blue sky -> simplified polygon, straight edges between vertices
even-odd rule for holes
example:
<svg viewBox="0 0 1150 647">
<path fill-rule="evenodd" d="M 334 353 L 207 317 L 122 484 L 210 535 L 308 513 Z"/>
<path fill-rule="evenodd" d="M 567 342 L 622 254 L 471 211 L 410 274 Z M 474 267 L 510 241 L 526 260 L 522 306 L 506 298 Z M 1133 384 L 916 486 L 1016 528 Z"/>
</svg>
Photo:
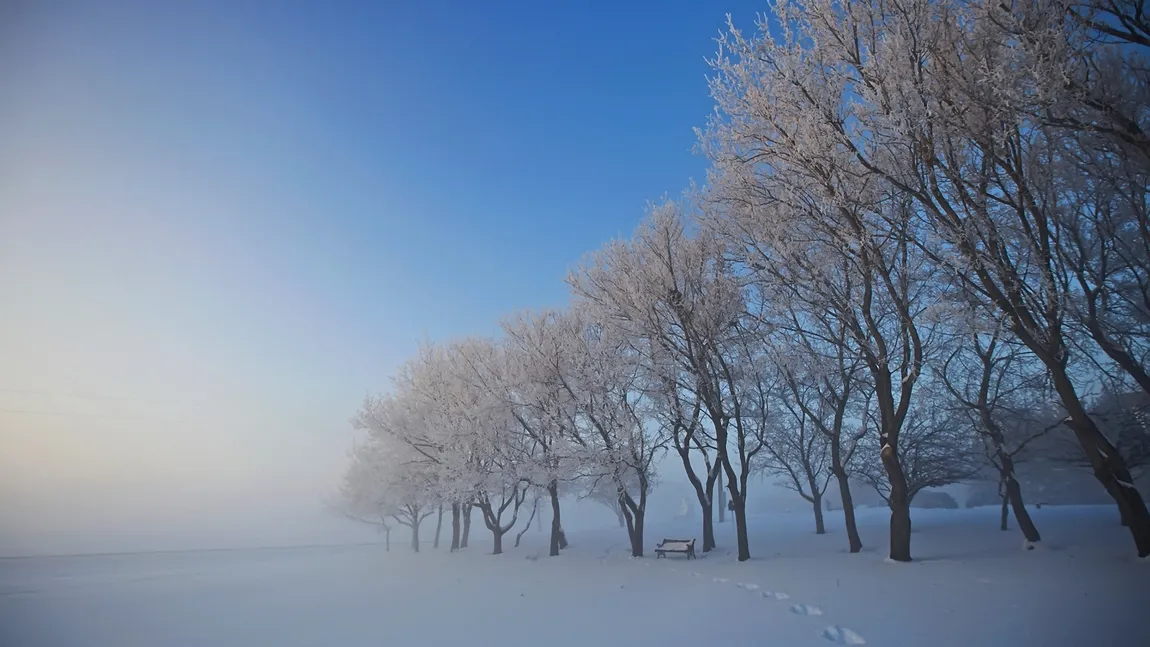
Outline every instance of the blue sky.
<svg viewBox="0 0 1150 647">
<path fill-rule="evenodd" d="M 210 464 L 222 491 L 280 492 L 285 482 L 305 493 L 331 482 L 346 449 L 347 421 L 365 392 L 386 389 L 388 377 L 420 340 L 494 331 L 498 318 L 517 309 L 562 304 L 565 272 L 582 254 L 636 226 L 646 201 L 681 191 L 692 177 L 702 179 L 704 162 L 691 154 L 693 132 L 711 110 L 704 65 L 728 11 L 746 25 L 764 3 L 733 2 L 120 2 L 16 2 L 0 8 L 0 268 L 0 437 L 10 449 L 3 513 L 60 498 L 64 489 L 109 487 L 109 473 L 124 491 L 176 492 Z M 124 481 L 125 466 L 152 465 Z"/>
</svg>

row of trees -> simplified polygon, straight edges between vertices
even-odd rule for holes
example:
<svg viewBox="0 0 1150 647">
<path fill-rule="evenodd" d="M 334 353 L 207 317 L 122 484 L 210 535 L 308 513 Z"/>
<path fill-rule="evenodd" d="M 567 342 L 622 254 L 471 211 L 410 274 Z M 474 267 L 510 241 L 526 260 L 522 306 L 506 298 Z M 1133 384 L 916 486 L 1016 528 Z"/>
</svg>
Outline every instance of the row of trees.
<svg viewBox="0 0 1150 647">
<path fill-rule="evenodd" d="M 710 164 L 706 186 L 655 207 L 630 239 L 614 241 L 587 257 L 569 276 L 573 303 L 565 310 L 523 314 L 506 322 L 499 339 L 472 339 L 427 347 L 404 368 L 391 394 L 367 401 L 356 420 L 370 435 L 362 453 L 376 456 L 393 504 L 450 505 L 455 529 L 465 506 L 478 507 L 497 551 L 533 491 L 547 492 L 553 511 L 551 555 L 562 547 L 559 489 L 569 482 L 609 483 L 624 516 L 634 555 L 642 555 L 644 514 L 657 460 L 665 453 L 679 461 L 702 507 L 703 551 L 715 547 L 711 505 L 717 482 L 725 486 L 734 514 L 739 560 L 750 558 L 746 514 L 750 476 L 769 469 L 811 501 L 821 527 L 822 495 L 832 480 L 839 486 L 850 550 L 861 550 L 850 495 L 851 475 L 875 482 L 891 507 L 890 558 L 911 559 L 910 499 L 922 488 L 969 478 L 978 468 L 977 454 L 986 454 L 1029 541 L 1040 538 L 1025 509 L 1014 463 L 1032 439 L 1048 431 L 1072 435 L 1093 474 L 1115 502 L 1141 556 L 1150 555 L 1150 517 L 1124 456 L 1088 409 L 1089 394 L 1100 389 L 1150 392 L 1147 356 L 1150 319 L 1150 226 L 1146 199 L 1150 144 L 1146 134 L 1150 25 L 1140 1 L 809 0 L 776 3 L 752 36 L 731 25 L 721 37 L 710 83 L 717 110 L 697 136 Z"/>
</svg>

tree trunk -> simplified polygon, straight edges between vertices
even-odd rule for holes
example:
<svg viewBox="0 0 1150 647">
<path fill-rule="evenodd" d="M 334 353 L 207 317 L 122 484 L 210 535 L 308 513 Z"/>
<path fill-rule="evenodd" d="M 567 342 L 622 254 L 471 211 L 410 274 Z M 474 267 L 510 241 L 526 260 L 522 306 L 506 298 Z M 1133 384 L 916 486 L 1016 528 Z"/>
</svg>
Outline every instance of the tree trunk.
<svg viewBox="0 0 1150 647">
<path fill-rule="evenodd" d="M 517 549 L 520 545 L 521 541 L 523 535 L 530 530 L 532 522 L 535 520 L 538 509 L 538 499 L 536 499 L 533 504 L 532 511 L 524 527 L 516 536 L 514 545 Z"/>
<path fill-rule="evenodd" d="M 1011 455 L 1001 451 L 1000 456 L 1003 487 L 1003 494 L 1002 529 L 1007 530 L 1007 504 L 1011 507 L 1020 529 L 1027 541 L 1033 544 L 1041 541 L 1040 535 L 1024 504 L 1020 485 L 1014 475 L 1014 465 Z"/>
<path fill-rule="evenodd" d="M 461 521 L 460 517 L 461 515 L 460 504 L 456 502 L 452 504 L 452 537 L 450 549 L 451 552 L 457 551 L 460 546 L 460 533 L 461 529 L 460 525 Z"/>
<path fill-rule="evenodd" d="M 709 552 L 716 547 L 714 528 L 713 507 L 709 500 L 702 505 L 702 527 L 703 543 L 702 550 L 704 553 Z"/>
<path fill-rule="evenodd" d="M 629 495 L 620 493 L 620 503 L 626 522 L 628 536 L 631 546 L 633 557 L 643 557 L 644 553 L 643 539 L 645 506 L 640 504 L 632 505 L 628 504 Z M 645 499 L 641 495 L 641 500 Z"/>
<path fill-rule="evenodd" d="M 713 512 L 712 500 L 717 476 L 708 460 L 705 484 L 695 472 L 691 462 L 691 451 L 689 446 L 677 447 L 676 449 L 680 456 L 688 479 L 694 489 L 702 512 L 703 537 L 702 552 L 710 552 L 715 546 Z M 617 506 L 616 510 L 620 527 L 626 525 L 621 508 Z"/>
<path fill-rule="evenodd" d="M 443 516 L 443 506 L 440 504 L 437 511 L 437 520 L 433 544 L 433 549 L 438 549 L 440 541 Z"/>
<path fill-rule="evenodd" d="M 718 519 L 719 523 L 725 523 L 726 503 L 726 491 L 723 484 L 723 470 L 720 468 L 717 480 L 717 489 L 719 497 L 718 506 Z"/>
<path fill-rule="evenodd" d="M 549 552 L 549 556 L 559 556 L 561 548 L 565 547 L 566 542 L 561 524 L 561 514 L 557 480 L 552 480 L 548 487 L 548 492 L 550 499 L 552 511 Z"/>
<path fill-rule="evenodd" d="M 732 492 L 731 494 L 734 505 L 734 511 L 736 527 L 738 554 L 738 562 L 750 560 L 749 542 L 746 519 L 745 500 L 741 497 Z"/>
<path fill-rule="evenodd" d="M 850 490 L 849 477 L 840 465 L 835 471 L 835 475 L 838 482 L 844 517 L 844 523 L 848 538 L 850 553 L 857 553 L 861 551 L 862 545 L 858 532 L 853 503 L 853 497 Z"/>
<path fill-rule="evenodd" d="M 746 516 L 746 494 L 747 490 L 746 479 L 748 472 L 748 466 L 744 463 L 741 467 L 742 480 L 740 482 L 726 456 L 724 451 L 720 457 L 726 477 L 732 509 L 735 517 L 738 561 L 742 562 L 750 559 L 749 543 Z"/>
<path fill-rule="evenodd" d="M 644 551 L 644 519 L 642 515 L 635 517 L 633 528 L 631 535 L 632 555 L 636 557 L 643 557 Z"/>
<path fill-rule="evenodd" d="M 463 522 L 463 529 L 460 544 L 460 549 L 468 547 L 469 536 L 471 523 L 472 504 L 465 504 L 462 506 Z"/>
<path fill-rule="evenodd" d="M 1116 449 L 1101 432 L 1085 410 L 1064 367 L 1056 364 L 1050 367 L 1054 386 L 1068 414 L 1066 424 L 1070 427 L 1090 462 L 1095 476 L 1114 499 L 1123 518 L 1127 523 L 1135 543 L 1138 556 L 1144 558 L 1150 555 L 1150 512 L 1140 494 L 1133 484 L 1134 480 L 1121 456 Z"/>
<path fill-rule="evenodd" d="M 639 514 L 632 514 L 628 509 L 624 512 L 627 523 L 627 529 L 633 557 L 643 557 L 644 551 L 643 541 L 644 527 L 644 522 L 643 515 Z"/>
<path fill-rule="evenodd" d="M 1023 503 L 1020 485 L 1015 478 L 1013 457 L 1005 448 L 1005 438 L 986 404 L 987 373 L 984 372 L 983 393 L 980 397 L 980 415 L 984 428 L 988 430 L 999 461 L 1000 477 L 1000 491 L 1002 498 L 1000 529 L 1005 532 L 1008 528 L 1008 506 L 1013 507 L 1020 529 L 1029 543 L 1040 542 L 1039 534 Z"/>
<path fill-rule="evenodd" d="M 816 534 L 826 534 L 822 505 L 822 494 L 815 491 L 812 496 L 812 503 L 814 511 L 816 531 Z"/>
<path fill-rule="evenodd" d="M 910 500 L 907 481 L 896 452 L 890 444 L 886 444 L 879 453 L 891 487 L 889 505 L 891 511 L 890 524 L 890 547 L 889 558 L 894 561 L 907 562 L 911 561 L 911 537 Z"/>
</svg>

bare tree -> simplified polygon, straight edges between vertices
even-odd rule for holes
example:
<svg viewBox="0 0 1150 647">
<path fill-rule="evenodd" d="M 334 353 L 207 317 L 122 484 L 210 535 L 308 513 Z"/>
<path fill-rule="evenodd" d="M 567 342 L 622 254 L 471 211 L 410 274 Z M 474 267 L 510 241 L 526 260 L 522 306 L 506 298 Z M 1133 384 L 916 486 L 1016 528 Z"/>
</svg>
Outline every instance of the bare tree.
<svg viewBox="0 0 1150 647">
<path fill-rule="evenodd" d="M 809 387 L 800 386 L 793 376 L 788 376 L 786 388 L 778 399 L 783 415 L 777 416 L 774 430 L 764 448 L 764 468 L 782 476 L 781 485 L 796 492 L 802 498 L 812 504 L 815 520 L 816 534 L 826 534 L 823 516 L 823 496 L 832 476 L 830 465 L 829 439 L 820 431 L 808 412 L 819 405 L 809 401 L 819 398 Z"/>
<path fill-rule="evenodd" d="M 869 396 L 858 376 L 863 367 L 858 355 L 849 350 L 850 337 L 842 325 L 830 316 L 816 317 L 805 316 L 792 308 L 788 312 L 781 328 L 789 334 L 792 340 L 785 356 L 791 359 L 781 363 L 784 384 L 790 400 L 826 440 L 830 472 L 837 480 L 850 552 L 861 552 L 862 544 L 858 533 L 850 485 L 852 466 L 860 442 L 868 432 Z M 846 429 L 851 420 L 855 420 L 852 432 L 847 433 Z"/>
<path fill-rule="evenodd" d="M 1024 420 L 1035 398 L 1045 391 L 1046 374 L 1030 366 L 1032 358 L 1022 348 L 1005 339 L 1002 320 L 988 334 L 975 330 L 961 332 L 955 341 L 955 346 L 936 374 L 960 407 L 960 414 L 977 434 L 986 451 L 987 459 L 996 471 L 1003 500 L 1003 530 L 1005 530 L 1005 511 L 1008 503 L 1027 542 L 1038 543 L 1041 537 L 1024 504 L 1021 486 L 1015 475 L 1015 465 L 1028 445 L 1047 431 L 1045 427 L 1024 435 L 1018 432 L 1025 428 Z"/>
<path fill-rule="evenodd" d="M 435 508 L 417 503 L 401 504 L 392 516 L 399 524 L 410 528 L 411 532 L 411 545 L 414 552 L 420 552 L 420 528 L 423 521 L 435 512 Z"/>
<path fill-rule="evenodd" d="M 615 513 L 619 527 L 624 528 L 626 524 L 622 506 L 619 500 L 618 489 L 613 480 L 593 477 L 581 479 L 581 483 L 585 490 L 579 497 L 583 499 L 589 499 L 601 504 Z M 637 485 L 637 477 L 630 477 L 632 481 L 626 485 L 629 490 L 634 490 Z"/>
<path fill-rule="evenodd" d="M 905 469 L 908 502 L 925 489 L 942 487 L 962 482 L 971 478 L 979 471 L 978 454 L 964 421 L 951 414 L 940 398 L 925 398 L 909 412 L 900 440 L 900 451 Z M 860 476 L 871 484 L 888 505 L 892 503 L 891 488 L 885 472 L 869 465 L 860 470 Z"/>
<path fill-rule="evenodd" d="M 1123 389 L 1124 383 L 1106 385 L 1089 407 L 1090 413 L 1127 465 L 1136 481 L 1145 475 L 1150 468 L 1150 397 L 1140 390 Z M 1057 462 L 1090 469 L 1089 461 L 1069 443 L 1048 443 L 1046 448 Z M 1123 524 L 1127 526 L 1130 520 L 1123 518 Z M 1059 426 L 1055 421 L 1050 427 Z"/>
</svg>

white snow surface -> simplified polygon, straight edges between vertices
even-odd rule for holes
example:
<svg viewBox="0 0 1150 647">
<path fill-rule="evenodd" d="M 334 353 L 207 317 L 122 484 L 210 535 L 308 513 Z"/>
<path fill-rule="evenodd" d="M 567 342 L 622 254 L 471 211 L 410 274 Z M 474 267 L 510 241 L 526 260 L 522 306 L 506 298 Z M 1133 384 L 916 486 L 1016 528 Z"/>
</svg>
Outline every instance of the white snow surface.
<svg viewBox="0 0 1150 647">
<path fill-rule="evenodd" d="M 1031 511 L 1043 536 L 1043 551 L 1018 551 L 1018 531 L 997 531 L 998 509 L 914 510 L 913 562 L 892 567 L 883 563 L 888 516 L 883 509 L 858 510 L 864 553 L 848 554 L 839 516 L 827 514 L 828 535 L 814 535 L 810 512 L 752 517 L 750 562 L 735 561 L 733 524 L 716 524 L 720 548 L 700 559 L 630 559 L 623 529 L 569 530 L 572 547 L 557 558 L 546 557 L 546 532 L 528 531 L 522 547 L 494 557 L 482 525 L 473 526 L 472 548 L 456 554 L 429 548 L 414 556 L 396 532 L 390 554 L 376 545 L 0 559 L 0 646 L 62 647 L 98 645 L 188 647 L 426 645 L 479 645 L 572 647 L 590 645 L 812 645 L 851 644 L 948 647 L 979 645 L 1150 645 L 1150 626 L 1144 619 L 1150 571 L 1134 567 L 1133 543 L 1110 507 L 1047 507 Z M 651 519 L 645 544 L 651 547 L 665 536 L 697 536 L 690 522 Z"/>
</svg>

